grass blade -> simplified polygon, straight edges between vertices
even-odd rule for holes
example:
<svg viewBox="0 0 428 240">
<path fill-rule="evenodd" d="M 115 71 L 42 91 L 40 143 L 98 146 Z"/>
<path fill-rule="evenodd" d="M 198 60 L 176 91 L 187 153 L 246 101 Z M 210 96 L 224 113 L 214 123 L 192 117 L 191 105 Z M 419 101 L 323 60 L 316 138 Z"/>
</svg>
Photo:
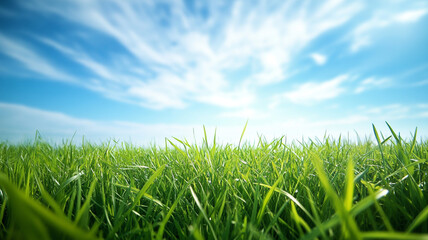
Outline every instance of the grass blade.
<svg viewBox="0 0 428 240">
<path fill-rule="evenodd" d="M 262 203 L 261 209 L 259 211 L 257 215 L 257 222 L 259 225 L 261 221 L 266 207 L 273 194 L 275 190 L 277 185 L 282 181 L 282 177 L 280 177 L 272 186 L 265 197 Z"/>
<path fill-rule="evenodd" d="M 94 192 L 96 184 L 96 178 L 91 184 L 87 196 L 86 194 L 86 199 L 80 210 L 77 214 L 75 219 L 75 223 L 80 225 L 87 226 L 87 224 L 89 213 L 90 204 L 93 192 Z M 80 221 L 84 215 L 84 222 L 83 220 L 81 224 Z"/>
<path fill-rule="evenodd" d="M 247 120 L 242 132 L 240 138 L 238 146 L 238 148 L 240 148 L 243 137 L 247 127 L 248 121 L 249 120 Z"/>
<path fill-rule="evenodd" d="M 133 202 L 127 209 L 125 213 L 121 214 L 117 222 L 114 223 L 114 227 L 107 237 L 107 239 L 111 239 L 116 233 L 124 222 L 125 218 L 128 216 L 138 203 L 140 200 L 144 195 L 148 189 L 153 183 L 158 176 L 160 176 L 164 169 L 165 169 L 166 165 L 162 165 L 147 181 L 142 188 L 138 193 Z"/>
<path fill-rule="evenodd" d="M 384 232 L 375 231 L 371 232 L 367 232 L 361 233 L 362 237 L 365 239 L 380 239 L 399 240 L 427 240 L 428 238 L 428 234 L 411 234 L 407 233 L 389 232 Z"/>
<path fill-rule="evenodd" d="M 428 206 L 426 207 L 425 207 L 423 211 L 421 211 L 411 224 L 409 226 L 406 231 L 407 233 L 411 232 L 418 226 L 424 222 L 427 224 L 428 214 Z M 426 224 L 425 227 L 426 229 Z"/>
<path fill-rule="evenodd" d="M 374 124 L 372 124 L 373 131 L 375 135 L 376 141 L 377 141 L 379 150 L 381 154 L 382 162 L 383 165 L 386 166 L 390 169 L 391 169 L 391 167 L 387 161 L 385 159 L 382 147 L 382 142 L 380 140 L 378 132 Z"/>
<path fill-rule="evenodd" d="M 192 193 L 193 199 L 194 199 L 197 206 L 203 215 L 212 233 L 213 238 L 216 240 L 217 240 L 217 237 L 215 232 L 207 215 L 201 204 L 198 199 L 198 198 L 193 190 L 191 186 L 189 186 L 189 187 L 191 191 L 191 195 Z"/>
<path fill-rule="evenodd" d="M 323 168 L 321 159 L 315 155 L 310 159 L 312 159 L 322 186 L 326 192 L 332 203 L 337 213 L 342 220 L 345 233 L 349 234 L 350 238 L 357 239 L 361 239 L 361 236 L 359 230 L 355 221 L 346 209 L 344 205 L 340 200 L 338 196 L 330 184 L 327 176 Z"/>
<path fill-rule="evenodd" d="M 348 159 L 348 164 L 347 168 L 346 177 L 345 195 L 344 204 L 345 210 L 348 211 L 352 208 L 353 197 L 354 193 L 354 165 L 352 159 L 350 159 L 349 161 Z"/>
<path fill-rule="evenodd" d="M 44 236 L 45 239 L 49 238 L 46 231 L 49 229 L 62 233 L 74 239 L 97 239 L 96 237 L 86 232 L 75 226 L 66 218 L 55 214 L 34 200 L 25 195 L 12 184 L 4 174 L 0 174 L 0 185 L 8 194 L 14 213 L 15 219 L 20 225 L 27 226 L 25 233 L 27 237 L 33 239 L 37 236 Z M 27 225 L 30 223 L 35 225 Z"/>
<path fill-rule="evenodd" d="M 195 178 L 188 182 L 188 183 L 186 187 L 181 190 L 176 198 L 176 199 L 170 208 L 167 214 L 162 221 L 159 227 L 159 229 L 156 238 L 157 239 L 159 240 L 162 239 L 166 224 L 177 206 L 183 195 L 187 189 L 190 185 L 196 178 Z"/>
<path fill-rule="evenodd" d="M 354 205 L 350 212 L 351 216 L 355 217 L 374 204 L 375 201 L 387 195 L 389 190 L 381 189 L 374 193 L 375 199 L 374 199 L 370 196 L 367 197 L 363 199 Z M 330 229 L 341 223 L 341 219 L 338 214 L 334 214 L 330 219 L 323 223 L 322 224 L 321 226 L 317 226 L 316 228 L 312 229 L 312 231 L 300 239 L 304 240 L 314 239 L 317 238 L 321 233 L 321 229 Z"/>
</svg>

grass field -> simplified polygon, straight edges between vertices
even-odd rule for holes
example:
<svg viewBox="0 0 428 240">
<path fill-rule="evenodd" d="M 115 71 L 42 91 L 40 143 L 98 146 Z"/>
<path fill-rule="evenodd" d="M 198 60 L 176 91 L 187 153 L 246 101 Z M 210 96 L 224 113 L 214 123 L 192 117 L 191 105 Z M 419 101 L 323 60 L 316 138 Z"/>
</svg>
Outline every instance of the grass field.
<svg viewBox="0 0 428 240">
<path fill-rule="evenodd" d="M 391 128 L 387 134 L 378 133 L 373 125 L 374 133 L 370 140 L 366 139 L 353 142 L 339 138 L 287 143 L 283 137 L 269 142 L 260 137 L 258 144 L 220 145 L 215 142 L 215 137 L 208 139 L 206 135 L 202 144 L 196 145 L 177 139 L 168 140 L 165 145 L 142 148 L 125 143 L 108 142 L 102 145 L 83 144 L 78 146 L 70 143 L 54 146 L 37 138 L 33 143 L 15 145 L 0 143 L 0 239 L 231 239 L 428 239 L 428 163 L 428 141 L 417 140 L 416 130 L 413 138 L 404 140 Z"/>
</svg>

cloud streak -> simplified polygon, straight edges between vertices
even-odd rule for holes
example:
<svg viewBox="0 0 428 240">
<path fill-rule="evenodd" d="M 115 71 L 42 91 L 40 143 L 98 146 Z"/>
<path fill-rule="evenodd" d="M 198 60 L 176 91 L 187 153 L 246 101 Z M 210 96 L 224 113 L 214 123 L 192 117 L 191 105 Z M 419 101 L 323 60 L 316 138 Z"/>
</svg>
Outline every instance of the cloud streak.
<svg viewBox="0 0 428 240">
<path fill-rule="evenodd" d="M 376 35 L 376 31 L 393 25 L 398 23 L 403 24 L 408 24 L 416 22 L 428 13 L 428 8 L 421 9 L 416 9 L 406 10 L 399 12 L 386 12 L 379 10 L 375 11 L 370 19 L 363 22 L 358 25 L 351 33 L 351 39 L 350 51 L 354 53 L 358 52 L 363 48 L 369 46 L 373 43 L 373 36 Z"/>
<path fill-rule="evenodd" d="M 355 90 L 355 94 L 356 92 L 358 94 L 374 88 L 382 88 L 389 87 L 391 84 L 391 79 L 387 78 L 378 78 L 370 77 L 361 81 L 358 86 Z"/>
<path fill-rule="evenodd" d="M 299 104 L 303 104 L 312 105 L 324 100 L 336 98 L 337 97 L 345 92 L 345 88 L 342 86 L 345 81 L 349 79 L 349 75 L 341 75 L 328 81 L 320 82 L 310 82 L 304 83 L 300 85 L 294 90 L 284 93 L 284 97 L 290 101 Z"/>
<path fill-rule="evenodd" d="M 426 19 L 428 6 L 421 1 L 408 4 L 400 0 L 381 6 L 367 0 L 355 2 L 340 0 L 316 1 L 213 1 L 193 3 L 189 1 L 137 1 L 29 0 L 16 3 L 21 8 L 0 10 L 0 18 L 16 23 L 22 17 L 21 28 L 3 27 L 0 36 L 0 60 L 6 63 L 0 70 L 8 75 L 4 85 L 15 90 L 14 75 L 9 73 L 7 66 L 21 66 L 13 72 L 35 73 L 31 77 L 73 84 L 122 103 L 115 108 L 122 120 L 138 115 L 128 113 L 137 109 L 140 118 L 158 122 L 172 115 L 180 120 L 170 119 L 169 122 L 216 122 L 219 126 L 249 119 L 261 124 L 255 127 L 263 133 L 275 133 L 279 128 L 298 136 L 299 129 L 308 128 L 315 133 L 340 124 L 342 130 L 352 129 L 350 123 L 370 125 L 369 121 L 384 118 L 406 119 L 406 115 L 425 116 L 425 112 L 400 112 L 398 107 L 361 109 L 360 113 L 345 114 L 359 105 L 362 96 L 370 98 L 374 95 L 387 102 L 389 96 L 383 97 L 387 87 L 404 81 L 412 90 L 426 85 L 425 56 L 416 56 L 403 64 L 413 50 L 408 41 L 425 39 L 419 36 L 410 36 L 397 42 L 402 53 L 396 52 L 390 56 L 404 59 L 389 59 L 390 53 L 375 50 L 378 32 L 391 34 L 395 26 L 410 26 Z M 94 136 L 121 136 L 128 135 L 136 138 L 140 135 L 155 136 L 171 135 L 179 137 L 199 126 L 158 124 L 143 124 L 131 122 L 94 121 L 22 106 L 2 105 L 10 113 L 21 117 L 17 124 L 4 120 L 3 132 L 20 129 L 33 133 L 38 125 L 53 134 L 71 134 L 76 130 Z M 88 94 L 87 99 L 94 100 L 101 111 L 106 111 L 106 101 Z M 28 103 L 34 99 L 14 96 L 4 100 Z M 399 105 L 427 98 L 419 95 L 412 99 L 406 96 Z M 52 27 L 45 31 L 36 28 L 53 22 Z M 72 106 L 62 107 L 59 103 L 49 109 L 72 109 Z M 35 124 L 22 122 L 26 119 L 40 119 Z M 140 105 L 142 109 L 135 108 L 125 104 Z M 241 126 L 235 126 L 240 134 Z M 312 134 L 309 130 L 302 135 Z M 366 48 L 374 51 L 360 51 Z M 19 128 L 20 124 L 29 128 Z M 409 72 L 406 77 L 402 73 Z"/>
<path fill-rule="evenodd" d="M 396 21 L 404 23 L 415 22 L 428 13 L 428 9 L 414 9 L 416 10 L 411 10 L 403 12 L 397 15 L 395 18 Z"/>
<path fill-rule="evenodd" d="M 30 46 L 24 43 L 8 37 L 0 33 L 0 44 L 2 52 L 3 53 L 8 56 L 26 66 L 28 69 L 40 74 L 43 76 L 55 81 L 62 81 L 66 82 L 75 83 L 76 81 L 73 77 L 61 71 L 54 67 L 52 63 L 48 60 L 42 57 Z"/>
<path fill-rule="evenodd" d="M 324 55 L 318 53 L 314 53 L 310 55 L 310 56 L 317 65 L 324 65 L 327 61 L 327 57 Z"/>
<path fill-rule="evenodd" d="M 75 83 L 98 92 L 107 97 L 153 109 L 176 108 L 186 108 L 192 101 L 227 108 L 249 108 L 257 99 L 257 88 L 283 81 L 287 78 L 290 61 L 315 39 L 326 32 L 344 24 L 362 9 L 362 4 L 332 0 L 309 7 L 302 3 L 293 1 L 249 4 L 245 1 L 208 3 L 189 7 L 186 2 L 176 1 L 165 3 L 161 2 L 91 1 L 44 1 L 34 0 L 21 3 L 28 11 L 61 19 L 73 24 L 71 30 L 50 36 L 36 36 L 35 39 L 57 51 L 92 74 L 91 79 Z M 29 51 L 24 41 L 13 44 L 16 49 L 27 49 L 31 60 L 22 59 L 7 48 L 3 49 L 7 55 L 18 60 L 31 70 L 52 78 L 65 80 L 78 79 L 79 73 L 67 74 L 59 72 L 60 67 L 49 57 Z M 95 50 L 85 51 L 100 34 L 104 38 L 119 44 L 126 52 L 116 52 L 112 46 L 100 46 L 107 57 L 97 57 L 100 53 Z M 251 76 L 230 80 L 227 73 L 249 65 L 251 66 Z M 325 64 L 326 58 L 319 54 L 313 56 L 317 64 Z M 11 45 L 10 41 L 3 37 L 3 45 Z M 114 59 L 120 54 L 118 65 Z M 85 32 L 82 36 L 73 32 Z M 205 8 L 206 15 L 199 13 Z M 86 29 L 96 30 L 91 32 Z"/>
<path fill-rule="evenodd" d="M 93 143 L 97 143 L 104 142 L 109 139 L 113 139 L 121 141 L 126 141 L 130 143 L 147 145 L 153 143 L 160 145 L 164 144 L 166 138 L 176 137 L 180 139 L 186 139 L 192 142 L 196 141 L 198 144 L 203 138 L 203 125 L 177 124 L 167 124 L 163 123 L 151 124 L 144 124 L 136 122 L 124 121 L 97 121 L 75 117 L 59 112 L 48 111 L 23 105 L 0 102 L 0 140 L 7 140 L 13 143 L 18 143 L 32 138 L 38 130 L 46 140 L 52 142 L 59 143 L 74 136 L 74 141 L 80 144 L 83 137 Z M 215 126 L 206 125 L 205 127 L 208 133 L 213 134 L 216 130 L 219 143 L 238 143 L 245 121 L 240 126 L 235 125 L 223 126 L 219 128 Z M 250 133 L 247 132 L 246 139 L 256 139 L 257 134 L 254 130 Z"/>
<path fill-rule="evenodd" d="M 30 140 L 38 130 L 47 141 L 58 143 L 75 135 L 74 140 L 77 144 L 81 142 L 82 137 L 93 143 L 105 142 L 108 138 L 135 144 L 163 144 L 165 139 L 175 137 L 199 143 L 203 138 L 202 125 L 174 124 L 143 124 L 135 122 L 117 121 L 97 121 L 73 117 L 59 112 L 47 111 L 22 105 L 0 102 L 0 140 L 7 140 L 13 143 Z M 313 120 L 304 118 L 286 119 L 280 122 L 267 125 L 258 125 L 250 122 L 246 131 L 244 140 L 248 140 L 253 144 L 261 133 L 268 139 L 285 135 L 290 139 L 315 138 L 322 138 L 326 132 L 336 137 L 340 134 L 351 133 L 356 130 L 360 136 L 372 135 L 371 123 L 375 123 L 381 130 L 385 119 L 394 125 L 398 125 L 398 130 L 403 129 L 407 131 L 402 136 L 406 136 L 408 129 L 400 127 L 400 123 L 418 118 L 428 119 L 426 107 L 423 103 L 418 107 L 406 106 L 399 104 L 394 104 L 375 108 L 362 106 L 358 114 L 345 115 L 335 119 L 325 120 L 327 119 Z M 230 125 L 218 127 L 214 126 L 205 126 L 209 134 L 217 133 L 217 143 L 226 143 L 237 144 L 243 129 L 244 121 L 241 125 Z M 242 110 L 249 114 L 255 114 L 252 109 Z M 421 125 L 419 131 L 424 132 L 427 126 Z M 232 114 L 225 114 L 225 117 L 237 117 Z"/>
</svg>

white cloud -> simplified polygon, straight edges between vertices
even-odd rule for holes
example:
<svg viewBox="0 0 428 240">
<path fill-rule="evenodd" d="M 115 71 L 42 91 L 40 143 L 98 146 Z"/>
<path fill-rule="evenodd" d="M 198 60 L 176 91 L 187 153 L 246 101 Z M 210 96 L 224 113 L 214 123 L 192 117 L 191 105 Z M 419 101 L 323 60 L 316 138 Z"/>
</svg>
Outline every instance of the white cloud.
<svg viewBox="0 0 428 240">
<path fill-rule="evenodd" d="M 375 118 L 378 120 L 387 120 L 404 119 L 408 119 L 416 117 L 418 111 L 420 110 L 415 109 L 414 106 L 405 105 L 396 103 L 396 104 L 383 105 L 374 107 L 360 107 L 360 112 L 368 116 L 372 119 Z"/>
<path fill-rule="evenodd" d="M 372 41 L 372 37 L 371 36 L 376 29 L 382 28 L 387 26 L 391 24 L 391 18 L 385 18 L 384 16 L 380 17 L 381 16 L 376 16 L 371 19 L 366 21 L 359 25 L 353 30 L 352 35 L 353 35 L 352 40 L 351 47 L 350 45 L 351 52 L 356 52 L 360 50 L 362 48 L 371 45 Z"/>
<path fill-rule="evenodd" d="M 73 117 L 62 113 L 43 110 L 22 105 L 0 102 L 0 140 L 6 140 L 12 143 L 17 143 L 33 139 L 36 131 L 40 132 L 45 140 L 56 143 L 60 143 L 65 139 L 70 139 L 73 135 L 75 143 L 81 143 L 82 138 L 93 143 L 103 142 L 113 139 L 130 143 L 147 145 L 153 143 L 163 146 L 165 138 L 176 137 L 198 143 L 203 139 L 203 125 L 170 124 L 160 123 L 152 124 L 118 121 L 97 121 Z M 404 130 L 403 138 L 410 131 L 405 127 L 396 128 L 397 124 L 415 119 L 428 117 L 426 109 L 418 109 L 398 104 L 377 107 L 361 107 L 358 114 L 347 115 L 331 120 L 323 118 L 317 119 L 309 119 L 302 117 L 284 117 L 281 122 L 272 122 L 268 125 L 264 124 L 259 125 L 250 120 L 244 136 L 244 141 L 256 144 L 260 133 L 269 140 L 275 137 L 287 136 L 288 141 L 300 140 L 303 138 L 323 138 L 325 133 L 334 137 L 351 133 L 351 139 L 355 129 L 361 137 L 372 135 L 371 123 L 375 123 L 377 128 L 390 132 L 383 126 L 386 119 L 397 131 Z M 205 126 L 208 136 L 213 136 L 215 130 L 217 133 L 217 142 L 221 144 L 229 143 L 237 145 L 247 118 L 242 118 L 242 124 L 237 125 Z M 257 111 L 249 109 L 243 109 L 234 114 L 225 113 L 223 117 L 240 117 L 236 115 L 246 116 L 257 115 Z M 420 133 L 426 132 L 428 125 L 419 123 L 418 128 Z"/>
<path fill-rule="evenodd" d="M 353 41 L 350 47 L 351 52 L 356 53 L 354 52 L 358 52 L 361 48 L 368 46 L 372 44 L 371 38 L 368 36 L 357 36 Z"/>
<path fill-rule="evenodd" d="M 324 55 L 318 53 L 314 53 L 310 55 L 314 62 L 318 65 L 324 65 L 326 63 L 327 59 L 328 58 Z"/>
<path fill-rule="evenodd" d="M 428 9 L 419 9 L 415 10 L 411 10 L 400 13 L 399 14 L 395 16 L 395 20 L 399 22 L 406 23 L 411 22 L 415 22 L 428 13 Z"/>
<path fill-rule="evenodd" d="M 420 103 L 422 104 L 417 104 L 416 106 L 417 108 L 428 109 L 428 103 Z"/>
<path fill-rule="evenodd" d="M 267 107 L 268 109 L 272 111 L 273 110 L 277 109 L 277 108 L 282 102 L 282 101 L 284 98 L 282 94 L 275 94 L 269 98 L 269 103 Z"/>
<path fill-rule="evenodd" d="M 345 81 L 349 79 L 348 75 L 341 75 L 328 81 L 320 82 L 309 82 L 302 84 L 292 91 L 284 93 L 284 97 L 291 101 L 295 103 L 302 104 L 315 104 L 321 101 L 334 98 L 340 95 L 345 92 L 345 88 L 342 85 Z"/>
<path fill-rule="evenodd" d="M 85 38 L 67 40 L 66 31 L 64 36 L 55 38 L 37 37 L 44 43 L 60 52 L 95 75 L 91 81 L 80 81 L 81 86 L 97 91 L 105 96 L 124 102 L 128 102 L 155 109 L 186 107 L 192 101 L 207 103 L 223 107 L 246 108 L 256 99 L 255 89 L 260 85 L 266 85 L 283 81 L 289 75 L 288 68 L 290 61 L 315 39 L 327 31 L 344 24 L 361 10 L 362 4 L 331 0 L 309 7 L 303 3 L 288 1 L 281 3 L 260 3 L 234 2 L 228 10 L 226 2 L 207 2 L 205 7 L 210 12 L 207 18 L 190 13 L 182 1 L 173 1 L 158 7 L 158 2 L 94 1 L 45 1 L 33 0 L 21 4 L 29 10 L 50 14 L 76 24 L 74 28 L 95 29 L 97 33 L 114 40 L 127 50 L 127 54 L 122 54 L 123 63 L 115 64 L 116 60 L 108 56 L 117 56 L 114 50 L 106 48 L 106 58 L 102 59 L 92 56 L 93 52 L 83 48 L 87 42 L 91 42 L 91 32 L 85 30 Z M 252 75 L 243 79 L 228 79 L 227 72 L 247 65 L 252 67 Z M 317 63 L 324 64 L 327 58 L 315 55 Z M 52 69 L 57 69 L 57 64 L 50 58 Z M 141 72 L 142 65 L 147 71 Z"/>
<path fill-rule="evenodd" d="M 154 123 L 152 124 L 122 121 L 98 121 L 74 117 L 58 112 L 54 112 L 30 107 L 23 105 L 0 102 L 0 141 L 6 140 L 12 143 L 17 143 L 34 139 L 35 131 L 39 131 L 44 139 L 50 142 L 59 143 L 74 136 L 74 142 L 78 144 L 84 139 L 93 143 L 105 143 L 109 139 L 113 139 L 130 143 L 147 145 L 153 143 L 162 146 L 165 142 L 165 137 L 173 140 L 172 137 L 189 140 L 192 144 L 195 140 L 199 145 L 204 136 L 203 125 Z M 215 130 L 217 133 L 217 142 L 221 144 L 238 144 L 246 119 L 242 119 L 242 124 L 217 126 L 209 125 L 205 125 L 209 137 L 213 136 Z M 248 126 L 244 139 L 253 141 L 257 139 L 257 130 L 252 126 Z"/>
<path fill-rule="evenodd" d="M 428 118 L 428 111 L 424 111 L 426 112 L 422 112 L 417 116 L 424 118 Z"/>
<path fill-rule="evenodd" d="M 73 60 L 79 63 L 85 67 L 90 70 L 99 77 L 106 80 L 113 81 L 119 81 L 118 76 L 114 76 L 108 68 L 104 65 L 98 62 L 93 60 L 92 58 L 82 51 L 78 51 L 63 45 L 51 39 L 41 37 L 37 37 L 40 41 L 54 48 L 60 52 L 68 56 Z M 120 77 L 121 81 L 125 81 L 124 77 Z"/>
<path fill-rule="evenodd" d="M 208 103 L 222 107 L 231 108 L 239 107 L 244 106 L 248 106 L 253 102 L 254 98 L 251 94 L 248 94 L 244 91 L 240 92 L 239 90 L 231 93 L 210 93 L 203 95 L 198 96 L 197 99 L 202 102 Z"/>
<path fill-rule="evenodd" d="M 74 131 L 79 129 L 83 126 L 87 126 L 88 130 L 98 127 L 96 123 L 89 120 L 74 118 L 58 112 L 51 112 L 16 104 L 2 103 L 0 101 L 0 107 L 1 121 L 0 128 L 2 132 L 13 137 L 14 133 L 18 135 L 30 132 L 34 134 L 37 129 L 42 129 L 48 132 L 54 132 L 58 135 L 70 134 L 72 135 Z"/>
<path fill-rule="evenodd" d="M 199 3 L 210 13 L 205 16 L 191 13 L 182 1 L 172 1 L 160 6 L 158 2 L 112 1 L 48 1 L 34 0 L 20 3 L 29 10 L 37 12 L 73 23 L 69 32 L 61 32 L 54 36 L 37 36 L 36 39 L 62 54 L 92 74 L 92 76 L 81 79 L 79 74 L 70 75 L 61 71 L 60 64 L 52 57 L 37 53 L 24 41 L 15 41 L 11 38 L 1 35 L 0 42 L 6 54 L 24 64 L 30 70 L 53 79 L 72 82 L 116 100 L 154 109 L 175 108 L 184 108 L 194 102 L 239 109 L 251 108 L 253 104 L 259 101 L 257 92 L 266 85 L 281 82 L 289 77 L 293 61 L 320 36 L 335 28 L 342 26 L 357 15 L 364 8 L 364 2 L 351 3 L 346 1 L 336 0 L 317 2 L 312 5 L 300 1 L 264 2 L 249 3 L 245 1 L 235 1 L 229 9 L 226 2 L 217 2 Z M 387 15 L 375 14 L 367 21 L 357 26 L 351 35 L 353 52 L 372 43 L 371 35 L 375 30 L 389 25 L 393 22 L 420 19 L 425 13 L 414 10 L 404 10 L 401 15 Z M 308 83 L 295 91 L 287 93 L 285 97 L 292 101 L 318 101 L 339 96 L 344 90 L 339 83 L 328 82 L 324 84 Z M 86 50 L 85 46 L 98 42 L 101 37 L 120 46 L 106 47 L 101 57 L 97 51 Z M 244 67 L 251 67 L 249 76 L 230 78 L 227 73 Z M 313 52 L 310 56 L 316 64 L 323 65 L 328 61 L 327 55 Z M 322 89 L 331 88 L 331 92 L 326 91 L 314 94 L 310 93 L 311 89 Z M 363 87 L 355 91 L 364 91 L 368 87 Z M 74 32 L 83 32 L 82 36 Z"/>
<path fill-rule="evenodd" d="M 355 90 L 355 93 L 361 93 L 368 90 L 375 88 L 382 88 L 387 87 L 391 85 L 391 79 L 387 78 L 380 78 L 370 77 L 361 81 L 358 86 Z"/>
<path fill-rule="evenodd" d="M 349 115 L 351 116 L 347 116 L 336 119 L 320 121 L 316 121 L 313 123 L 311 123 L 315 126 L 330 126 L 345 125 L 349 125 L 366 122 L 370 121 L 370 119 L 368 116 L 364 115 Z"/>
<path fill-rule="evenodd" d="M 245 109 L 241 109 L 234 111 L 230 111 L 221 113 L 219 116 L 223 118 L 228 118 L 247 119 L 252 120 L 261 119 L 265 119 L 269 117 L 269 114 L 265 112 L 261 112 L 255 109 L 249 108 L 243 108 Z"/>
<path fill-rule="evenodd" d="M 373 35 L 375 35 L 377 30 L 399 23 L 413 23 L 417 21 L 422 17 L 428 13 L 428 9 L 419 9 L 417 10 L 407 10 L 400 12 L 393 11 L 387 12 L 381 10 L 375 11 L 372 18 L 358 25 L 351 33 L 351 43 L 350 48 L 351 52 L 357 52 L 364 47 L 371 45 L 373 40 L 372 39 Z"/>
<path fill-rule="evenodd" d="M 30 46 L 2 34 L 0 34 L 0 40 L 1 52 L 6 55 L 16 60 L 24 65 L 29 69 L 53 80 L 58 81 L 63 81 L 67 82 L 76 83 L 76 80 L 71 76 L 61 71 L 54 67 L 51 62 L 46 59 L 42 57 L 34 50 Z"/>
</svg>

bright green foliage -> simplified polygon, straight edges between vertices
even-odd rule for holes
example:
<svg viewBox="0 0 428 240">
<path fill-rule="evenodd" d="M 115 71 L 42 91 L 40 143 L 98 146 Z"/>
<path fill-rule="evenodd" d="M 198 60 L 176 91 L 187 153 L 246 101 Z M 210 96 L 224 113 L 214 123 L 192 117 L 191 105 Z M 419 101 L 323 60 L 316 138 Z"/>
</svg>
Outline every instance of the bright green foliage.
<svg viewBox="0 0 428 240">
<path fill-rule="evenodd" d="M 68 143 L 57 146 L 50 145 L 37 138 L 34 143 L 15 145 L 0 142 L 0 239 L 225 239 L 428 239 L 428 141 L 417 141 L 416 133 L 410 140 L 405 140 L 389 126 L 391 136 L 384 137 L 373 125 L 375 140 L 353 142 L 342 139 L 328 138 L 300 143 L 284 144 L 284 137 L 268 142 L 261 137 L 255 146 L 242 142 L 242 135 L 238 146 L 217 144 L 215 138 L 211 144 L 204 130 L 204 144 L 194 146 L 185 140 L 175 139 L 167 140 L 164 147 L 155 146 L 142 148 L 125 143 L 110 142 L 103 145 L 92 145 L 84 142 L 79 146 Z"/>
</svg>

